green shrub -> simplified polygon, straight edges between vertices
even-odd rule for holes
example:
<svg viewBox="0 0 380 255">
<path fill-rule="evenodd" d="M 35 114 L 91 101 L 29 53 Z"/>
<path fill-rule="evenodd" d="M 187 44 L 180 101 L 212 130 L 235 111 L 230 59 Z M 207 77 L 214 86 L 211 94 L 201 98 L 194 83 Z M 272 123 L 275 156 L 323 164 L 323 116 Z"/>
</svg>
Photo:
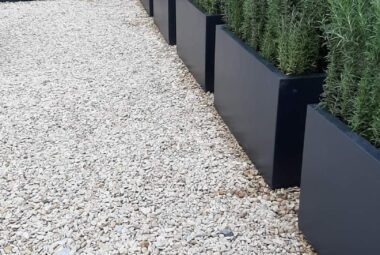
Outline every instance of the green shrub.
<svg viewBox="0 0 380 255">
<path fill-rule="evenodd" d="M 223 4 L 223 0 L 194 0 L 194 3 L 207 13 L 210 14 L 222 14 Z"/>
<path fill-rule="evenodd" d="M 380 0 L 328 0 L 329 14 L 325 22 L 324 27 L 327 44 L 329 52 L 327 57 L 328 61 L 327 78 L 324 88 L 324 92 L 322 106 L 333 114 L 347 123 L 353 130 L 372 142 L 375 146 L 380 147 L 380 35 Z"/>
<path fill-rule="evenodd" d="M 298 13 L 297 11 L 293 11 L 291 16 L 286 16 L 282 18 L 282 23 L 279 34 L 277 47 L 278 63 L 279 68 L 286 74 L 300 74 L 306 72 L 307 69 L 314 70 L 317 68 L 317 62 L 319 58 L 319 51 L 320 45 L 319 34 L 315 32 L 315 30 L 307 17 L 305 17 L 306 13 Z"/>
<path fill-rule="evenodd" d="M 254 21 L 253 23 L 254 14 L 253 16 L 254 1 L 250 0 L 249 1 L 245 0 L 242 7 L 243 11 L 243 18 L 241 27 L 242 35 L 242 39 L 246 41 L 251 47 L 252 45 L 253 33 L 253 29 Z"/>
<path fill-rule="evenodd" d="M 311 72 L 322 71 L 323 67 L 322 45 L 323 41 L 321 36 L 320 23 L 324 14 L 323 10 L 326 4 L 326 0 L 225 0 L 225 15 L 228 28 L 258 52 L 265 58 L 271 62 L 286 74 L 300 74 Z"/>
<path fill-rule="evenodd" d="M 243 35 L 242 39 L 247 42 L 249 46 L 257 50 L 261 47 L 262 41 L 262 35 L 264 34 L 264 30 L 266 19 L 267 4 L 266 1 L 245 0 L 243 6 L 243 10 L 244 16 L 241 30 L 242 30 Z"/>
<path fill-rule="evenodd" d="M 267 0 L 267 18 L 266 16 L 264 31 L 262 40 L 262 46 L 260 50 L 262 55 L 268 60 L 277 65 L 278 40 L 280 34 L 280 30 L 282 23 L 283 14 L 284 10 L 282 10 L 283 5 L 281 0 Z M 289 8 L 286 5 L 285 8 Z"/>
<path fill-rule="evenodd" d="M 250 45 L 255 49 L 259 51 L 262 46 L 262 35 L 264 34 L 265 28 L 266 18 L 267 6 L 267 2 L 265 1 L 257 1 L 245 0 L 249 2 L 253 2 L 252 9 L 252 13 L 254 13 L 252 23 L 252 37 Z"/>
<path fill-rule="evenodd" d="M 242 14 L 247 14 L 247 12 L 244 12 L 244 0 L 225 0 L 224 3 L 224 8 L 225 20 L 229 29 L 233 32 L 238 36 L 242 38 L 244 33 L 245 34 L 247 33 L 243 31 L 244 21 L 244 15 Z"/>
</svg>

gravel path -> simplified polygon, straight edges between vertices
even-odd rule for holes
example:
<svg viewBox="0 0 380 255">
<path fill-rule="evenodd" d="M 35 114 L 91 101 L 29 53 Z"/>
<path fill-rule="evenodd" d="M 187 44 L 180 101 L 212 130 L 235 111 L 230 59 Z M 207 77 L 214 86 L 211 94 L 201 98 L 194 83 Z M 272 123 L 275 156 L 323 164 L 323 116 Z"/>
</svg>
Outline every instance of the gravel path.
<svg viewBox="0 0 380 255">
<path fill-rule="evenodd" d="M 212 96 L 204 94 L 178 58 L 175 47 L 167 46 L 137 0 L 64 0 L 14 3 L 0 3 L 0 254 L 128 254 L 312 254 L 311 250 L 303 240 L 297 229 L 298 189 L 270 191 L 222 122 L 212 105 Z"/>
</svg>

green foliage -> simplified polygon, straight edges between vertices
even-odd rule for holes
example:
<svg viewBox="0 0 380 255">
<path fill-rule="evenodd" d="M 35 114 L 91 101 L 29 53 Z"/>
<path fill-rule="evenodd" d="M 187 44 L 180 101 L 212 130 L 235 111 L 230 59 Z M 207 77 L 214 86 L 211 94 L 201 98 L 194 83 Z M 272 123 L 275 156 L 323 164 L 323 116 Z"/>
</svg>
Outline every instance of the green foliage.
<svg viewBox="0 0 380 255">
<path fill-rule="evenodd" d="M 244 37 L 242 35 L 248 33 L 243 32 L 244 16 L 243 14 L 246 14 L 243 9 L 244 5 L 244 0 L 224 0 L 224 12 L 227 25 L 230 30 L 240 37 Z"/>
<path fill-rule="evenodd" d="M 322 54 L 322 43 L 320 25 L 323 15 L 323 9 L 327 0 L 225 0 L 225 13 L 226 19 L 229 29 L 276 66 L 286 74 L 292 75 L 305 73 L 319 71 L 323 68 Z"/>
<path fill-rule="evenodd" d="M 328 0 L 328 11 L 329 15 L 324 23 L 324 28 L 329 52 L 327 58 L 328 59 L 327 80 L 325 85 L 322 106 L 334 115 L 343 120 L 355 131 L 373 143 L 375 146 L 380 147 L 380 35 L 380 0 Z"/>
<path fill-rule="evenodd" d="M 263 36 L 263 41 L 261 50 L 261 54 L 268 60 L 276 64 L 277 62 L 278 43 L 278 39 L 280 35 L 280 27 L 281 29 L 283 15 L 282 14 L 283 10 L 281 9 L 282 5 L 282 0 L 267 0 L 268 5 L 267 6 L 267 14 L 265 28 Z"/>
<path fill-rule="evenodd" d="M 253 22 L 254 14 L 253 16 L 254 1 L 250 0 L 245 0 L 243 3 L 243 18 L 241 30 L 242 30 L 242 39 L 244 40 L 250 45 L 252 44 L 253 32 Z"/>
<path fill-rule="evenodd" d="M 261 38 L 264 33 L 264 27 L 266 20 L 266 1 L 248 0 L 244 0 L 243 7 L 243 18 L 241 30 L 242 32 L 242 39 L 251 47 L 257 50 L 261 47 Z"/>
<path fill-rule="evenodd" d="M 315 30 L 309 20 L 305 17 L 306 13 L 298 13 L 297 11 L 293 11 L 290 17 L 286 16 L 282 18 L 282 24 L 279 35 L 277 48 L 278 62 L 279 67 L 285 74 L 300 74 L 306 72 L 307 68 L 312 70 L 316 70 L 317 61 L 319 57 L 319 48 L 320 46 L 319 35 Z"/>
<path fill-rule="evenodd" d="M 210 14 L 222 14 L 223 4 L 223 0 L 194 0 L 194 3 L 207 13 Z"/>
<path fill-rule="evenodd" d="M 252 36 L 250 41 L 249 42 L 250 46 L 259 51 L 262 46 L 262 38 L 264 34 L 266 21 L 267 9 L 267 2 L 265 1 L 257 0 L 251 1 L 253 0 L 246 0 L 247 2 L 251 2 L 252 4 L 252 29 Z"/>
</svg>

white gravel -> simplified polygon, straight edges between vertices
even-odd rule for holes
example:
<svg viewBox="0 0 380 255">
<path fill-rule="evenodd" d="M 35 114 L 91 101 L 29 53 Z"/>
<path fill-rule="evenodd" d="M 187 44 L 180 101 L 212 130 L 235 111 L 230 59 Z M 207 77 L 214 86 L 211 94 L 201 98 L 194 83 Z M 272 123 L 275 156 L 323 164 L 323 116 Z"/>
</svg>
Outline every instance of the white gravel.
<svg viewBox="0 0 380 255">
<path fill-rule="evenodd" d="M 11 3 L 0 3 L 0 253 L 31 254 L 197 254 L 312 254 L 311 250 L 297 230 L 298 189 L 270 191 L 213 109 L 212 96 L 203 93 L 177 56 L 175 47 L 168 46 L 142 8 L 138 0 L 63 0 Z"/>
</svg>

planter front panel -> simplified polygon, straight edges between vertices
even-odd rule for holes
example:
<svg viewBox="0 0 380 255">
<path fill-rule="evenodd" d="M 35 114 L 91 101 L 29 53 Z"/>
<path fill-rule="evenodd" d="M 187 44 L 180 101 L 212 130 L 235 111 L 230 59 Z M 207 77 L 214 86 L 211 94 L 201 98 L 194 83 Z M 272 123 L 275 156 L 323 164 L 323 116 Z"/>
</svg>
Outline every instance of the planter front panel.
<svg viewBox="0 0 380 255">
<path fill-rule="evenodd" d="M 176 0 L 154 0 L 154 20 L 165 40 L 171 45 L 175 45 L 176 43 Z"/>
<path fill-rule="evenodd" d="M 299 220 L 300 228 L 307 238 L 320 254 L 334 255 L 339 254 L 351 255 L 364 254 L 379 254 L 380 248 L 380 155 L 379 151 L 355 134 L 350 132 L 344 124 L 325 112 L 314 107 L 309 107 L 307 118 L 302 175 Z"/>
<path fill-rule="evenodd" d="M 177 50 L 179 55 L 192 74 L 205 91 L 213 91 L 214 83 L 214 67 L 215 45 L 215 33 L 216 25 L 223 23 L 221 15 L 206 15 L 200 10 L 189 0 L 177 0 L 176 9 L 177 7 Z"/>
<path fill-rule="evenodd" d="M 252 50 L 248 48 L 237 38 L 221 26 L 217 26 L 216 37 L 215 68 L 215 106 L 223 119 L 263 176 L 268 184 L 273 188 L 281 188 L 299 185 L 300 180 L 304 127 L 304 123 L 306 116 L 306 108 L 308 103 L 318 102 L 322 87 L 324 75 L 294 78 L 282 75 L 272 66 L 265 61 Z"/>
<path fill-rule="evenodd" d="M 219 113 L 238 141 L 246 151 L 249 156 L 260 170 L 267 182 L 272 183 L 272 171 L 265 171 L 273 168 L 275 137 L 278 101 L 280 77 L 274 75 L 263 65 L 245 48 L 228 32 L 224 30 L 224 26 L 218 26 L 216 33 L 215 72 L 215 85 L 214 90 L 215 106 Z M 257 81 L 254 85 L 255 78 Z"/>
<path fill-rule="evenodd" d="M 141 0 L 141 1 L 149 16 L 153 16 L 153 0 Z"/>
</svg>

